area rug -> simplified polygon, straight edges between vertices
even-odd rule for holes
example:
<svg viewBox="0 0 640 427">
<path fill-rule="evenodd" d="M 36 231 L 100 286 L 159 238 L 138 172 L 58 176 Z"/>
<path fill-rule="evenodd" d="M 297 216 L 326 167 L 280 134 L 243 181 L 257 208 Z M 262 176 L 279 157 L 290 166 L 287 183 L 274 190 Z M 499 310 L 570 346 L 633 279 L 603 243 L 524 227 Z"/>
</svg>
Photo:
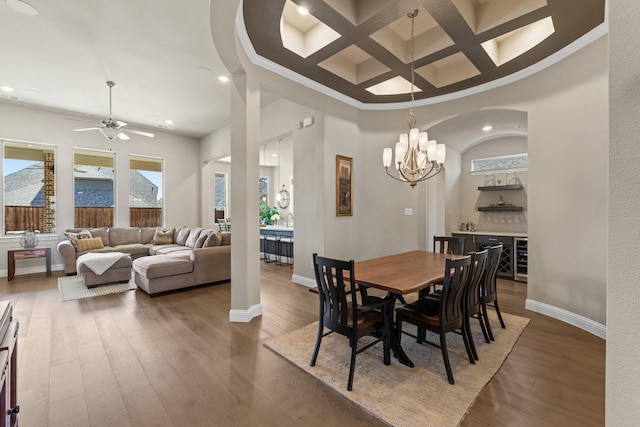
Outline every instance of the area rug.
<svg viewBox="0 0 640 427">
<path fill-rule="evenodd" d="M 58 278 L 58 286 L 63 302 L 110 294 L 118 293 L 137 289 L 137 286 L 132 278 L 128 283 L 119 283 L 99 286 L 89 289 L 83 284 L 81 276 L 66 276 Z"/>
<path fill-rule="evenodd" d="M 448 383 L 441 352 L 437 347 L 417 344 L 414 338 L 403 335 L 402 346 L 416 367 L 410 368 L 401 364 L 392 355 L 390 367 L 383 364 L 382 343 L 378 344 L 357 355 L 353 391 L 346 390 L 349 369 L 350 351 L 347 338 L 336 334 L 331 334 L 323 338 L 315 368 L 309 365 L 315 343 L 318 326 L 316 322 L 288 334 L 264 342 L 266 346 L 318 379 L 381 420 L 393 426 L 432 426 L 437 427 L 458 426 L 482 389 L 498 371 L 528 323 L 529 319 L 503 313 L 507 329 L 500 328 L 496 314 L 491 310 L 490 318 L 495 340 L 489 344 L 485 343 L 477 321 L 472 319 L 473 335 L 479 358 L 475 365 L 469 363 L 461 336 L 454 333 L 447 334 L 447 344 L 454 377 L 455 386 Z M 438 335 L 428 335 L 427 340 L 438 342 Z M 367 337 L 360 340 L 359 348 L 366 343 Z M 406 325 L 407 331 L 413 325 Z"/>
</svg>

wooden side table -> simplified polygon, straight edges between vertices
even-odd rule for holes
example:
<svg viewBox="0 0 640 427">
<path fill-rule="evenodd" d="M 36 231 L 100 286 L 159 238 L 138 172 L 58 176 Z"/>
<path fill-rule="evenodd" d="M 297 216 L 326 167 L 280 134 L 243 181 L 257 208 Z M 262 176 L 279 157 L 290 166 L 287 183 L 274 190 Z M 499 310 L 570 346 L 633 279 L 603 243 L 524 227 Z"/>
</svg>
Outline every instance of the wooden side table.
<svg viewBox="0 0 640 427">
<path fill-rule="evenodd" d="M 15 261 L 21 259 L 42 258 L 46 258 L 46 268 L 47 276 L 51 276 L 51 248 L 48 246 L 39 246 L 32 248 L 12 248 L 7 250 L 8 264 L 8 281 L 13 280 L 15 273 Z"/>
</svg>

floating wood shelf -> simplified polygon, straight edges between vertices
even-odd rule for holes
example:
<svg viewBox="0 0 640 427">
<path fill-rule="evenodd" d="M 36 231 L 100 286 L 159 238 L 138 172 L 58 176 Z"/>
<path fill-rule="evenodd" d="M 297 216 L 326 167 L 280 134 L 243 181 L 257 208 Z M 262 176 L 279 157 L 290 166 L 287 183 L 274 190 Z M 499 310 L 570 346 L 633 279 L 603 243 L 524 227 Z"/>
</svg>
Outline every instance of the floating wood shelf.
<svg viewBox="0 0 640 427">
<path fill-rule="evenodd" d="M 523 211 L 523 207 L 521 206 L 487 206 L 485 207 L 477 207 L 478 211 L 492 211 L 496 212 L 515 211 Z"/>
<path fill-rule="evenodd" d="M 514 190 L 520 190 L 524 188 L 521 184 L 516 184 L 514 185 L 502 185 L 488 186 L 484 186 L 478 187 L 478 190 L 483 191 L 493 191 Z"/>
</svg>

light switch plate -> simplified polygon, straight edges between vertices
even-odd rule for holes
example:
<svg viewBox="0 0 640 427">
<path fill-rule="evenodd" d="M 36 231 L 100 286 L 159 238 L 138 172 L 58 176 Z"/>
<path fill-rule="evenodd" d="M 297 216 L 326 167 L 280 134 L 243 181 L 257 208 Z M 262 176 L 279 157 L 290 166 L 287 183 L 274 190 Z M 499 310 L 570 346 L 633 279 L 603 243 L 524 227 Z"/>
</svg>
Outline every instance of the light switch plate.
<svg viewBox="0 0 640 427">
<path fill-rule="evenodd" d="M 405 216 L 411 216 L 413 214 L 412 209 L 413 208 L 405 208 Z"/>
</svg>

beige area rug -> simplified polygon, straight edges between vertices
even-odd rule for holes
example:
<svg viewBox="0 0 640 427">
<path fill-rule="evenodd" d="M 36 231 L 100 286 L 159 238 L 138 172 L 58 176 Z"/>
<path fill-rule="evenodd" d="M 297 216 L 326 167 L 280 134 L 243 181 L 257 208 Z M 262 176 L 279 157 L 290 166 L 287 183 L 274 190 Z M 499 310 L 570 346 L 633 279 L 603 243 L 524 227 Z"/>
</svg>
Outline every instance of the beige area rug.
<svg viewBox="0 0 640 427">
<path fill-rule="evenodd" d="M 500 328 L 495 312 L 490 311 L 490 317 L 495 339 L 491 344 L 485 343 L 477 320 L 472 319 L 473 336 L 480 360 L 474 365 L 469 363 L 461 336 L 454 333 L 447 334 L 447 344 L 454 377 L 455 386 L 448 383 L 440 348 L 417 344 L 415 339 L 403 334 L 402 343 L 403 348 L 416 367 L 410 368 L 401 364 L 392 355 L 390 367 L 383 364 L 382 343 L 378 344 L 357 355 L 353 391 L 346 390 L 348 375 L 350 352 L 347 338 L 334 333 L 323 338 L 315 368 L 309 365 L 315 343 L 318 326 L 316 322 L 288 334 L 265 342 L 266 346 L 337 391 L 376 417 L 393 426 L 432 426 L 437 427 L 458 426 L 481 390 L 498 371 L 529 321 L 529 319 L 503 313 L 507 329 Z M 439 342 L 438 336 L 428 334 L 427 338 L 433 342 Z M 360 340 L 359 348 L 366 344 L 369 336 Z M 405 331 L 414 326 L 405 323 Z"/>
<path fill-rule="evenodd" d="M 137 286 L 132 278 L 128 283 L 115 283 L 117 284 L 104 285 L 89 289 L 83 284 L 81 276 L 66 276 L 58 278 L 58 287 L 63 302 L 110 294 L 118 293 L 137 289 Z"/>
</svg>

